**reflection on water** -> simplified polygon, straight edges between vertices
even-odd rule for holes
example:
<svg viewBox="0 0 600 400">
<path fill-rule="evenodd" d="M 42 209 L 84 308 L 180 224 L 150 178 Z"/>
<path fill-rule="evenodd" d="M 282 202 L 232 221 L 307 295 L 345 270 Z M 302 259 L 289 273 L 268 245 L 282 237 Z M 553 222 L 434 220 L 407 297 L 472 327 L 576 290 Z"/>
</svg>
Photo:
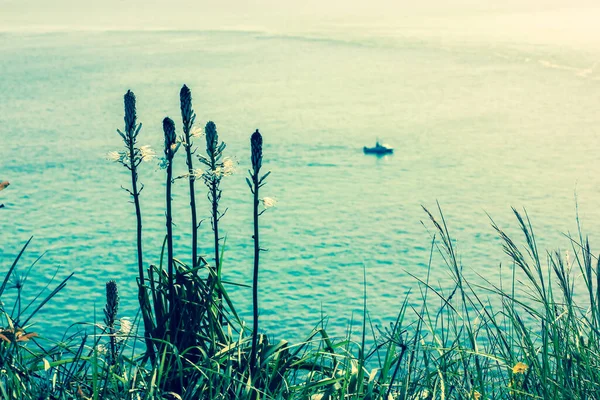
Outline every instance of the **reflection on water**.
<svg viewBox="0 0 600 400">
<path fill-rule="evenodd" d="M 57 277 L 76 272 L 66 289 L 48 305 L 39 325 L 62 328 L 75 321 L 90 321 L 94 308 L 102 307 L 104 282 L 114 278 L 120 286 L 124 314 L 135 315 L 135 219 L 128 195 L 119 188 L 129 182 L 126 172 L 103 160 L 106 153 L 121 146 L 116 129 L 123 126 L 122 95 L 130 88 L 138 95 L 138 119 L 144 124 L 139 143 L 161 148 L 161 119 L 169 114 L 180 129 L 178 91 L 184 82 L 192 89 L 199 124 L 215 120 L 229 155 L 239 161 L 239 173 L 223 181 L 223 208 L 229 210 L 221 222 L 226 238 L 223 268 L 225 280 L 246 284 L 251 281 L 252 258 L 250 194 L 243 177 L 249 165 L 249 135 L 259 127 L 265 138 L 265 170 L 273 171 L 263 193 L 279 202 L 262 217 L 262 240 L 266 249 L 260 275 L 261 313 L 266 331 L 299 338 L 321 319 L 321 310 L 330 316 L 329 328 L 342 335 L 349 320 L 362 309 L 362 266 L 366 267 L 369 305 L 374 322 L 381 325 L 394 317 L 406 293 L 412 289 L 411 303 L 419 304 L 414 276 L 423 278 L 427 271 L 431 226 L 420 205 L 434 208 L 440 201 L 467 277 L 498 280 L 500 262 L 507 262 L 486 213 L 511 234 L 518 233 L 509 206 L 527 207 L 542 247 L 570 245 L 561 234 L 575 228 L 573 192 L 576 186 L 584 230 L 600 223 L 600 212 L 594 203 L 599 191 L 596 154 L 587 150 L 598 140 L 597 84 L 567 71 L 524 60 L 568 58 L 569 64 L 583 69 L 599 58 L 597 53 L 514 45 L 506 46 L 420 39 L 351 42 L 306 40 L 244 32 L 176 33 L 106 33 L 12 35 L 0 44 L 3 77 L 0 83 L 1 178 L 10 180 L 11 186 L 3 191 L 1 264 L 9 265 L 28 236 L 36 236 L 21 265 L 25 269 L 42 251 L 49 251 L 31 271 L 26 296 L 32 296 L 60 268 Z M 164 232 L 164 174 L 156 165 L 144 164 L 140 173 L 146 261 L 158 264 Z M 186 260 L 190 241 L 185 182 L 176 181 L 173 194 L 177 255 Z M 200 187 L 198 214 L 205 220 L 200 231 L 201 253 L 211 255 L 208 203 Z M 362 149 L 379 135 L 396 148 L 394 155 L 364 155 Z M 441 258 L 434 255 L 431 280 L 443 288 L 451 284 Z M 250 315 L 250 290 L 230 287 L 244 317 Z M 178 159 L 174 168 L 184 169 L 184 159 Z"/>
</svg>

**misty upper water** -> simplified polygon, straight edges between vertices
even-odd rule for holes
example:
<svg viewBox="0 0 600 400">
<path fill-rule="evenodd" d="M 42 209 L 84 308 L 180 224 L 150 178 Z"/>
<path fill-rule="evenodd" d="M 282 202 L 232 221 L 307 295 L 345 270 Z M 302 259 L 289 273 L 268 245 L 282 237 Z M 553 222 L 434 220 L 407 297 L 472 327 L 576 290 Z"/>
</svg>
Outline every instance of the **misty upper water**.
<svg viewBox="0 0 600 400">
<path fill-rule="evenodd" d="M 352 318 L 360 322 L 363 304 L 363 267 L 366 271 L 368 307 L 375 325 L 392 321 L 409 290 L 412 305 L 420 301 L 415 277 L 426 278 L 433 227 L 420 205 L 436 212 L 439 201 L 466 275 L 497 281 L 501 265 L 511 267 L 487 214 L 518 239 L 518 228 L 510 207 L 527 208 L 542 248 L 571 248 L 563 233 L 575 232 L 575 191 L 584 231 L 597 238 L 599 179 L 598 171 L 600 70 L 595 65 L 600 55 L 598 47 L 480 38 L 395 32 L 282 34 L 265 31 L 182 31 L 0 33 L 0 179 L 12 182 L 0 195 L 4 208 L 0 210 L 0 261 L 3 274 L 31 234 L 35 238 L 18 266 L 21 276 L 42 252 L 47 252 L 29 273 L 24 292 L 30 300 L 56 273 L 56 280 L 74 272 L 75 276 L 35 320 L 37 332 L 54 338 L 74 323 L 100 320 L 106 280 L 117 280 L 122 300 L 121 316 L 136 316 L 135 212 L 129 197 L 120 187 L 130 185 L 127 169 L 105 160 L 106 152 L 123 148 L 116 128 L 123 128 L 123 95 L 129 88 L 137 94 L 138 120 L 143 123 L 138 143 L 151 145 L 160 153 L 163 117 L 171 116 L 180 130 L 179 89 L 185 82 L 192 90 L 198 126 L 214 120 L 221 139 L 227 143 L 226 155 L 237 160 L 237 173 L 224 179 L 222 209 L 228 210 L 221 222 L 225 245 L 223 279 L 250 285 L 253 256 L 251 195 L 244 179 L 249 165 L 249 136 L 257 127 L 264 135 L 265 170 L 273 171 L 261 193 L 279 201 L 261 217 L 262 259 L 260 273 L 260 306 L 263 330 L 277 337 L 300 339 L 327 314 L 331 331 L 341 336 Z M 164 172 L 152 161 L 141 166 L 145 262 L 158 263 L 164 234 Z M 181 179 L 174 184 L 175 256 L 189 262 L 190 227 L 187 183 Z M 211 259 L 212 236 L 206 190 L 199 182 L 200 252 Z M 442 258 L 434 251 L 431 278 L 434 286 L 452 286 Z M 251 309 L 251 289 L 230 287 L 241 314 L 247 319 Z M 378 138 L 396 148 L 394 155 L 379 157 L 363 154 L 362 147 L 373 145 Z M 183 151 L 175 160 L 175 168 L 184 171 Z M 202 139 L 195 143 L 202 153 Z"/>
</svg>

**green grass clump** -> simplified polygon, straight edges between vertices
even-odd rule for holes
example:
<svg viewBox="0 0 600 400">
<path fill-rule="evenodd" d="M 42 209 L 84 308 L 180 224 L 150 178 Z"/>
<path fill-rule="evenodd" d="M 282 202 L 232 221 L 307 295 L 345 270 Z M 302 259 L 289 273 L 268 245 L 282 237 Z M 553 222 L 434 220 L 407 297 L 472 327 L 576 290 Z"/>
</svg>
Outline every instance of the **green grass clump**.
<svg viewBox="0 0 600 400">
<path fill-rule="evenodd" d="M 346 399 L 600 399 L 600 264 L 584 235 L 569 239 L 573 257 L 567 260 L 560 252 L 540 253 L 528 215 L 513 210 L 524 240 L 516 242 L 492 221 L 512 268 L 512 280 L 496 284 L 482 279 L 477 283 L 466 279 L 447 224 L 440 210 L 438 216 L 425 209 L 432 227 L 430 260 L 426 278 L 416 277 L 420 294 L 406 296 L 393 323 L 383 329 L 372 327 L 367 307 L 366 272 L 364 279 L 362 326 L 358 340 L 350 333 L 341 339 L 328 336 L 324 319 L 302 342 L 290 343 L 283 338 L 271 341 L 259 328 L 260 217 L 274 202 L 259 196 L 270 172 L 263 173 L 263 136 L 257 129 L 250 137 L 251 169 L 247 180 L 252 201 L 254 254 L 253 273 L 253 322 L 249 327 L 239 316 L 226 288 L 233 284 L 222 281 L 223 240 L 218 221 L 225 215 L 219 207 L 222 180 L 233 173 L 234 167 L 212 121 L 205 126 L 206 154 L 201 154 L 192 142 L 202 132 L 196 126 L 190 88 L 181 88 L 182 134 L 178 134 L 177 123 L 168 117 L 163 120 L 166 220 L 162 256 L 149 264 L 143 253 L 141 195 L 144 186 L 138 182 L 138 168 L 156 154 L 148 147 L 137 145 L 142 125 L 136 121 L 136 96 L 129 90 L 124 98 L 123 151 L 110 153 L 109 158 L 130 170 L 132 203 L 136 218 L 136 252 L 139 311 L 137 321 L 119 318 L 119 293 L 115 281 L 107 282 L 103 321 L 94 320 L 92 337 L 78 332 L 57 342 L 38 336 L 31 324 L 38 311 L 67 284 L 70 275 L 45 297 L 37 296 L 36 301 L 24 305 L 22 293 L 25 278 L 16 268 L 29 242 L 20 251 L 0 287 L 0 398 L 5 399 Z M 176 256 L 173 240 L 171 206 L 174 180 L 182 178 L 189 182 L 192 254 Z M 196 179 L 205 183 L 211 218 L 214 250 L 211 258 L 198 255 Z M 440 255 L 452 279 L 450 287 L 436 288 L 429 281 L 434 254 Z M 173 167 L 179 147 L 184 149 L 187 173 L 174 178 Z M 203 169 L 194 169 L 194 155 Z"/>
</svg>

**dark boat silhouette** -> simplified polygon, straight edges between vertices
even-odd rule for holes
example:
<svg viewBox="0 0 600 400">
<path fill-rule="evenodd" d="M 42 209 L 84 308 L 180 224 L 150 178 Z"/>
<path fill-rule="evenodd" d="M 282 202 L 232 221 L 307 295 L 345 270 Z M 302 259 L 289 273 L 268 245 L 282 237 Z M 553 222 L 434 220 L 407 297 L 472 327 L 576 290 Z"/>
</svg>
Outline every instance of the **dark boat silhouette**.
<svg viewBox="0 0 600 400">
<path fill-rule="evenodd" d="M 375 147 L 364 147 L 363 150 L 365 154 L 377 154 L 381 155 L 386 154 L 392 154 L 393 152 L 393 148 L 386 144 L 380 144 L 377 140 Z"/>
</svg>

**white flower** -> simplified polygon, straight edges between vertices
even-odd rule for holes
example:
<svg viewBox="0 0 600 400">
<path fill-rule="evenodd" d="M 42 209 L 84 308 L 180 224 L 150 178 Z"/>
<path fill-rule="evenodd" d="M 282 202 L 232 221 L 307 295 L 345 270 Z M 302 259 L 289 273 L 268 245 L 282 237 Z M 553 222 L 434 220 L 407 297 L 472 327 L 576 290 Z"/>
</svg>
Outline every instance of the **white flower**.
<svg viewBox="0 0 600 400">
<path fill-rule="evenodd" d="M 117 341 L 118 342 L 122 342 L 126 340 L 130 335 L 132 331 L 133 325 L 130 319 L 126 317 L 124 317 L 119 320 L 120 330 L 114 334 Z"/>
<path fill-rule="evenodd" d="M 265 198 L 261 198 L 260 200 L 264 208 L 267 209 L 273 207 L 277 202 L 277 200 L 273 198 L 269 197 L 263 197 Z"/>
<path fill-rule="evenodd" d="M 189 174 L 189 175 L 194 177 L 194 178 L 198 179 L 202 177 L 204 173 L 204 171 L 200 169 L 193 169 L 192 173 Z"/>
<path fill-rule="evenodd" d="M 232 175 L 235 171 L 235 164 L 233 160 L 229 158 L 225 158 L 222 163 L 213 170 L 208 173 L 212 175 L 216 178 L 219 178 Z"/>
<path fill-rule="evenodd" d="M 211 182 L 214 180 L 219 180 L 223 177 L 232 175 L 235 171 L 235 163 L 230 157 L 226 157 L 223 161 L 216 166 L 215 169 L 205 171 L 202 175 L 206 182 Z"/>
<path fill-rule="evenodd" d="M 122 159 L 124 156 L 125 155 L 117 151 L 111 151 L 106 154 L 105 158 L 110 161 L 117 162 L 122 161 Z"/>
<path fill-rule="evenodd" d="M 311 395 L 310 400 L 321 400 L 324 396 L 324 394 L 320 393 L 319 394 L 315 394 Z"/>
<path fill-rule="evenodd" d="M 118 333 L 120 335 L 125 336 L 129 335 L 132 329 L 133 326 L 132 322 L 127 318 L 125 317 L 120 319 L 120 329 Z"/>
<path fill-rule="evenodd" d="M 139 155 L 142 160 L 147 162 L 152 160 L 155 158 L 156 154 L 154 150 L 148 145 L 144 145 L 139 148 Z"/>
<path fill-rule="evenodd" d="M 105 345 L 101 344 L 99 344 L 96 349 L 99 354 L 103 354 L 103 355 L 107 354 L 107 349 Z"/>
<path fill-rule="evenodd" d="M 190 132 L 190 136 L 194 138 L 198 138 L 203 136 L 204 134 L 204 132 L 202 128 L 198 126 L 193 126 Z"/>
<path fill-rule="evenodd" d="M 224 176 L 232 175 L 235 171 L 235 166 L 234 161 L 230 158 L 225 158 L 222 163 L 222 172 Z"/>
<path fill-rule="evenodd" d="M 221 177 L 221 168 L 219 167 L 217 167 L 213 170 L 208 170 L 203 174 L 204 178 L 208 181 L 212 181 L 213 179 L 217 179 Z"/>
</svg>

